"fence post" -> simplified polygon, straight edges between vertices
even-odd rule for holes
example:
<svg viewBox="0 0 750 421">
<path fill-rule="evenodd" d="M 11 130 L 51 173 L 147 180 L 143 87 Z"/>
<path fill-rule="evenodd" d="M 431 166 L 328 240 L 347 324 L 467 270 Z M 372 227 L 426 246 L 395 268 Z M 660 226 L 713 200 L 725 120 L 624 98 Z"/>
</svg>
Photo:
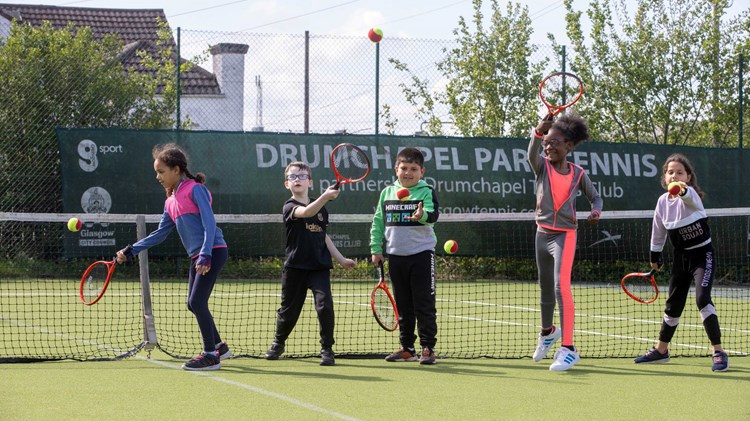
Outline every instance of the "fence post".
<svg viewBox="0 0 750 421">
<path fill-rule="evenodd" d="M 180 93 L 181 89 L 180 78 L 180 58 L 181 54 L 180 49 L 180 35 L 181 31 L 180 27 L 177 27 L 176 40 L 176 55 L 175 62 L 176 70 L 175 68 L 176 88 L 176 114 L 175 129 L 179 131 L 181 126 Z"/>
<path fill-rule="evenodd" d="M 744 114 L 743 93 L 743 84 L 744 62 L 744 57 L 742 53 L 740 53 L 738 59 L 738 127 L 738 145 L 739 149 L 743 149 L 743 118 Z"/>
<path fill-rule="evenodd" d="M 379 135 L 379 58 L 380 42 L 376 42 L 376 55 L 375 62 L 376 60 L 375 87 L 376 88 L 375 95 L 375 135 Z"/>
<path fill-rule="evenodd" d="M 309 76 L 309 31 L 305 30 L 305 59 L 304 66 L 304 133 L 307 134 L 309 133 L 309 87 L 310 83 Z"/>
</svg>

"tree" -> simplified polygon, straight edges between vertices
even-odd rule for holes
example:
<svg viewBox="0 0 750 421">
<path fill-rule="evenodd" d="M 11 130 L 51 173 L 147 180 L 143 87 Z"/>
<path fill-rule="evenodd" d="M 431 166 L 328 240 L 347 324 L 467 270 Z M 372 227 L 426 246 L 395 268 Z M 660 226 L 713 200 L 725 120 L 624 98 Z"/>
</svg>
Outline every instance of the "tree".
<svg viewBox="0 0 750 421">
<path fill-rule="evenodd" d="M 55 127 L 81 127 L 160 128 L 171 127 L 174 123 L 175 98 L 174 91 L 174 60 L 167 60 L 164 55 L 146 59 L 141 52 L 143 66 L 153 71 L 154 76 L 124 69 L 119 56 L 123 49 L 122 43 L 112 34 L 96 40 L 90 28 L 69 26 L 63 29 L 54 29 L 48 21 L 38 28 L 13 22 L 9 35 L 0 46 L 0 189 L 0 210 L 26 212 L 60 212 L 61 206 Z M 171 34 L 164 23 L 160 37 L 171 39 Z M 172 55 L 171 50 L 161 50 L 168 57 Z"/>
<path fill-rule="evenodd" d="M 447 108 L 452 122 L 464 137 L 500 137 L 504 136 L 525 137 L 530 127 L 535 126 L 539 119 L 538 111 L 537 86 L 542 77 L 542 70 L 548 60 L 534 64 L 530 58 L 537 48 L 530 44 L 531 24 L 527 8 L 509 2 L 504 15 L 496 0 L 491 0 L 492 12 L 489 28 L 485 28 L 484 17 L 481 11 L 483 0 L 474 0 L 473 32 L 463 17 L 459 18 L 458 28 L 454 30 L 457 40 L 457 47 L 444 50 L 446 57 L 436 64 L 447 82 L 445 91 L 435 91 L 429 81 L 418 79 L 405 64 L 394 59 L 388 59 L 397 69 L 411 74 L 411 83 L 400 85 L 408 102 L 414 106 L 418 117 L 427 123 L 426 129 L 431 135 L 443 134 L 441 118 L 436 111 L 441 104 Z"/>
<path fill-rule="evenodd" d="M 748 33 L 741 28 L 748 22 L 748 11 L 731 20 L 722 21 L 728 0 L 636 0 L 632 17 L 625 0 L 592 0 L 586 13 L 591 25 L 587 38 L 582 28 L 582 12 L 573 10 L 573 0 L 566 0 L 566 29 L 574 50 L 571 69 L 582 77 L 588 91 L 578 108 L 588 119 L 593 138 L 612 141 L 708 146 L 736 146 L 737 92 L 737 59 L 741 44 L 747 43 Z"/>
</svg>

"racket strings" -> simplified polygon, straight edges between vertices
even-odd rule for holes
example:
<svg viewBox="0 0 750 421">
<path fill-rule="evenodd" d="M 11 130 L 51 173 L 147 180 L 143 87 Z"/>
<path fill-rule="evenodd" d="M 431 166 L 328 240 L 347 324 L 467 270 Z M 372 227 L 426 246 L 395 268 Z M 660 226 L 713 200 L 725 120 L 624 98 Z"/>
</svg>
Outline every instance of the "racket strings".
<svg viewBox="0 0 750 421">
<path fill-rule="evenodd" d="M 373 298 L 373 309 L 377 317 L 385 326 L 390 327 L 395 326 L 397 321 L 392 302 L 383 288 L 377 288 L 374 293 Z"/>
<path fill-rule="evenodd" d="M 582 84 L 578 78 L 569 75 L 561 74 L 555 74 L 545 80 L 540 89 L 540 95 L 545 102 L 551 106 L 556 107 L 563 107 L 575 102 L 581 94 Z"/>
<path fill-rule="evenodd" d="M 105 285 L 109 270 L 106 264 L 95 264 L 85 277 L 82 292 L 87 301 L 91 301 L 100 295 Z"/>
<path fill-rule="evenodd" d="M 655 299 L 657 294 L 657 290 L 652 283 L 650 276 L 629 276 L 624 281 L 624 286 L 632 295 L 644 301 L 649 301 Z"/>
<path fill-rule="evenodd" d="M 362 151 L 357 148 L 343 146 L 336 149 L 333 156 L 333 165 L 340 176 L 346 179 L 353 180 L 357 180 L 366 176 L 369 171 L 369 161 Z"/>
</svg>

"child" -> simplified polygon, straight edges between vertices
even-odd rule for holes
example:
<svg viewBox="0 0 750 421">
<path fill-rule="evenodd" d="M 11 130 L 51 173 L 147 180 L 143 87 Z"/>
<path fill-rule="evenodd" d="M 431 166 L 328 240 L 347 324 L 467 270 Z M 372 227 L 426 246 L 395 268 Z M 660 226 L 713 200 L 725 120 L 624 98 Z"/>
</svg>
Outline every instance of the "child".
<svg viewBox="0 0 750 421">
<path fill-rule="evenodd" d="M 372 263 L 377 266 L 384 260 L 383 245 L 384 239 L 389 260 L 389 274 L 393 283 L 395 301 L 398 310 L 401 348 L 387 356 L 385 360 L 391 362 L 414 361 L 418 359 L 414 345 L 416 338 L 414 334 L 415 326 L 418 321 L 418 332 L 422 349 L 419 359 L 420 364 L 436 364 L 435 348 L 437 333 L 435 285 L 435 263 L 434 252 L 436 241 L 433 226 L 439 215 L 438 200 L 435 191 L 422 178 L 425 172 L 423 155 L 417 148 L 405 148 L 397 154 L 395 170 L 398 180 L 382 191 L 373 218 L 370 243 Z M 397 192 L 403 188 L 409 188 L 410 197 L 404 201 L 398 199 Z"/>
<path fill-rule="evenodd" d="M 698 185 L 694 168 L 683 154 L 673 154 L 667 158 L 662 169 L 661 185 L 665 188 L 674 181 L 680 184 L 680 191 L 676 196 L 666 192 L 658 198 L 653 220 L 650 253 L 651 268 L 659 269 L 663 266 L 662 251 L 668 236 L 674 248 L 673 255 L 673 264 L 669 285 L 669 293 L 657 344 L 645 354 L 635 359 L 635 363 L 662 363 L 670 360 L 668 346 L 675 332 L 686 303 L 691 283 L 695 284 L 695 297 L 705 330 L 713 348 L 712 363 L 712 371 L 726 371 L 728 367 L 728 357 L 721 344 L 721 333 L 717 314 L 711 298 L 712 285 L 716 268 L 715 255 L 706 213 L 701 200 L 703 193 Z"/>
<path fill-rule="evenodd" d="M 284 186 L 292 192 L 292 197 L 285 202 L 282 213 L 286 231 L 286 258 L 282 275 L 281 305 L 277 312 L 275 339 L 264 357 L 269 360 L 277 360 L 284 352 L 286 340 L 294 328 L 299 317 L 309 288 L 313 293 L 315 307 L 320 325 L 320 342 L 322 346 L 320 365 L 331 366 L 335 364 L 334 354 L 332 348 L 334 341 L 334 308 L 330 280 L 330 271 L 333 267 L 332 256 L 345 268 L 352 268 L 357 265 L 354 261 L 343 256 L 326 233 L 328 222 L 328 213 L 324 205 L 338 197 L 340 190 L 331 187 L 323 192 L 318 199 L 308 197 L 308 191 L 313 185 L 311 168 L 303 162 L 291 162 L 286 168 Z"/>
<path fill-rule="evenodd" d="M 166 198 L 163 215 L 157 229 L 141 240 L 117 252 L 117 261 L 121 263 L 142 251 L 163 242 L 172 231 L 176 228 L 182 242 L 191 259 L 188 281 L 188 308 L 196 317 L 203 340 L 203 352 L 184 364 L 182 368 L 186 370 L 216 370 L 222 367 L 220 361 L 232 356 L 228 346 L 221 340 L 208 305 L 209 298 L 218 276 L 228 257 L 227 248 L 222 232 L 217 226 L 211 206 L 211 195 L 204 185 L 205 175 L 201 173 L 191 174 L 188 168 L 188 161 L 184 152 L 174 143 L 154 147 L 153 154 L 156 178 L 166 191 Z"/>
<path fill-rule="evenodd" d="M 541 331 L 533 358 L 537 362 L 543 360 L 553 344 L 562 337 L 562 346 L 554 355 L 554 361 L 548 369 L 555 371 L 564 371 L 575 365 L 581 359 L 573 343 L 573 336 L 575 311 L 571 287 L 571 276 L 577 240 L 577 226 L 575 202 L 579 191 L 584 193 L 592 207 L 588 220 L 592 223 L 598 222 L 603 203 L 602 199 L 583 168 L 567 161 L 567 155 L 589 137 L 588 128 L 584 120 L 579 116 L 565 113 L 555 121 L 548 114 L 533 131 L 528 147 L 528 158 L 535 176 L 536 204 L 536 222 L 537 226 L 535 247 L 540 289 Z M 553 319 L 556 302 L 559 306 L 560 328 L 553 326 Z M 540 156 L 540 147 L 545 156 Z"/>
</svg>

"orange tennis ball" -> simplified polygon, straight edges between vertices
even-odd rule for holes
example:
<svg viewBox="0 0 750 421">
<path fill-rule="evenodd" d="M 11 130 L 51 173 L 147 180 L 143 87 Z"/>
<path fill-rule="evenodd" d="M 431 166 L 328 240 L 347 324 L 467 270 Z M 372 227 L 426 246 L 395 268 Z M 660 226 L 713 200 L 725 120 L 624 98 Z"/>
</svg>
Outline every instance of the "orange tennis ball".
<svg viewBox="0 0 750 421">
<path fill-rule="evenodd" d="M 383 36 L 383 31 L 379 28 L 371 28 L 368 33 L 368 37 L 371 41 L 376 43 L 382 40 Z"/>
<path fill-rule="evenodd" d="M 402 188 L 397 191 L 397 194 L 396 194 L 399 199 L 403 201 L 409 199 L 410 195 L 410 192 L 408 188 Z"/>
<path fill-rule="evenodd" d="M 681 191 L 682 188 L 679 182 L 673 182 L 668 185 L 668 192 L 672 195 L 678 195 Z"/>
<path fill-rule="evenodd" d="M 71 217 L 67 223 L 67 227 L 70 231 L 75 232 L 79 231 L 80 230 L 82 225 L 81 221 L 77 218 L 73 217 L 72 219 Z"/>
<path fill-rule="evenodd" d="M 455 254 L 457 251 L 458 247 L 458 243 L 454 240 L 449 240 L 445 242 L 444 247 L 444 251 L 449 254 Z"/>
</svg>

